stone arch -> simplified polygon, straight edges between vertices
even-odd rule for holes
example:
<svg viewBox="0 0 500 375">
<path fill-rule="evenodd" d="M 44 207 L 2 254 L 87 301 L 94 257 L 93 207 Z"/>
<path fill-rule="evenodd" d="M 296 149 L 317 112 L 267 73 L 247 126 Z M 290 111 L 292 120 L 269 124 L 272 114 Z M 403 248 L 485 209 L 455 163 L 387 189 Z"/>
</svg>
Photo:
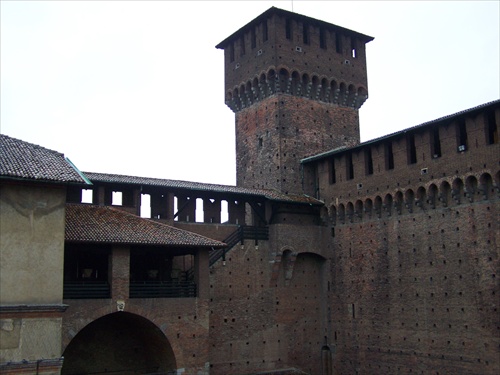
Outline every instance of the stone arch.
<svg viewBox="0 0 500 375">
<path fill-rule="evenodd" d="M 417 190 L 415 201 L 415 205 L 420 208 L 423 209 L 425 208 L 425 204 L 427 203 L 427 197 L 426 199 L 427 194 L 426 193 L 426 189 L 422 186 L 420 186 Z"/>
<path fill-rule="evenodd" d="M 476 177 L 472 175 L 468 176 L 465 182 L 464 195 L 468 198 L 469 202 L 473 202 L 475 194 L 478 192 L 478 182 Z"/>
<path fill-rule="evenodd" d="M 410 213 L 414 212 L 413 211 L 415 200 L 415 194 L 413 190 L 412 189 L 408 189 L 405 191 L 404 198 L 405 206 Z"/>
<path fill-rule="evenodd" d="M 361 200 L 357 200 L 355 203 L 355 215 L 360 219 L 364 218 L 363 217 L 363 203 Z"/>
<path fill-rule="evenodd" d="M 323 101 L 324 102 L 328 102 L 328 95 L 329 87 L 328 80 L 325 78 L 324 77 L 321 81 L 321 87 L 319 95 L 319 100 Z"/>
<path fill-rule="evenodd" d="M 300 96 L 301 92 L 300 87 L 300 76 L 298 72 L 297 71 L 293 71 L 291 77 L 292 82 L 291 83 L 291 94 L 296 96 Z"/>
<path fill-rule="evenodd" d="M 340 85 L 339 90 L 339 98 L 338 100 L 339 104 L 344 105 L 346 104 L 348 93 L 346 84 L 343 81 Z"/>
<path fill-rule="evenodd" d="M 357 90 L 356 90 L 354 85 L 352 84 L 351 83 L 348 87 L 348 97 L 347 102 L 346 104 L 350 107 L 355 107 L 357 95 Z"/>
<path fill-rule="evenodd" d="M 483 199 L 485 200 L 494 195 L 493 179 L 489 173 L 484 173 L 480 176 L 479 185 L 479 189 Z"/>
<path fill-rule="evenodd" d="M 248 99 L 246 91 L 245 84 L 241 84 L 240 87 L 240 100 L 243 108 L 247 107 L 249 106 Z"/>
<path fill-rule="evenodd" d="M 453 200 L 457 203 L 455 204 L 460 204 L 464 195 L 464 186 L 463 182 L 460 178 L 456 178 L 453 182 L 452 184 L 452 188 L 451 193 Z"/>
<path fill-rule="evenodd" d="M 310 97 L 310 92 L 311 86 L 310 88 L 311 83 L 308 74 L 304 73 L 302 76 L 302 96 L 306 97 Z"/>
<path fill-rule="evenodd" d="M 397 191 L 394 198 L 394 205 L 398 214 L 400 214 L 402 213 L 402 209 L 404 202 L 404 197 L 402 192 L 401 191 Z"/>
<path fill-rule="evenodd" d="M 290 75 L 289 72 L 285 68 L 281 68 L 279 71 L 279 91 L 282 93 L 288 93 L 289 89 L 288 90 L 289 80 Z"/>
<path fill-rule="evenodd" d="M 344 204 L 340 204 L 339 207 L 338 212 L 338 216 L 339 220 L 343 225 L 345 222 L 345 208 Z"/>
<path fill-rule="evenodd" d="M 333 225 L 337 224 L 336 223 L 337 217 L 337 211 L 335 206 L 333 205 L 331 205 L 330 208 L 330 218 Z"/>
<path fill-rule="evenodd" d="M 249 105 L 252 105 L 254 101 L 255 100 L 254 95 L 252 88 L 252 82 L 250 81 L 248 81 L 246 85 L 246 91 L 249 103 Z"/>
<path fill-rule="evenodd" d="M 352 223 L 354 218 L 354 206 L 352 202 L 348 202 L 346 208 L 346 215 L 349 221 Z"/>
<path fill-rule="evenodd" d="M 318 99 L 318 95 L 320 87 L 320 82 L 318 76 L 314 75 L 312 78 L 312 84 L 310 96 L 313 99 Z"/>
<path fill-rule="evenodd" d="M 367 198 L 364 203 L 364 213 L 366 213 L 368 217 L 370 217 L 371 219 L 373 207 L 373 203 L 371 199 L 369 198 Z"/>
<path fill-rule="evenodd" d="M 436 207 L 436 203 L 438 196 L 438 189 L 436 185 L 435 184 L 431 184 L 428 189 L 427 200 L 427 202 L 432 209 L 433 209 Z"/>
<path fill-rule="evenodd" d="M 276 73 L 274 69 L 270 69 L 267 75 L 267 79 L 268 85 L 270 89 L 270 94 L 274 94 L 277 90 L 276 83 Z"/>
<path fill-rule="evenodd" d="M 269 94 L 269 88 L 266 75 L 263 73 L 262 73 L 259 80 L 259 84 L 261 95 L 264 98 L 268 96 Z"/>
<path fill-rule="evenodd" d="M 380 196 L 376 196 L 375 198 L 374 205 L 375 212 L 378 218 L 380 218 L 382 214 L 382 208 L 383 204 L 382 199 Z"/>
<path fill-rule="evenodd" d="M 166 373 L 177 370 L 176 358 L 169 341 L 163 332 L 153 323 L 142 316 L 126 312 L 116 312 L 104 316 L 92 322 L 86 326 L 73 338 L 64 351 L 63 355 L 65 359 L 61 372 L 62 375 L 89 373 Z"/>
<path fill-rule="evenodd" d="M 262 99 L 260 90 L 259 85 L 259 81 L 257 77 L 255 77 L 252 82 L 252 91 L 256 102 L 257 101 L 261 99 Z"/>
<path fill-rule="evenodd" d="M 451 188 L 450 184 L 446 181 L 443 181 L 440 185 L 438 198 L 441 203 L 443 207 L 447 207 L 449 205 L 451 197 Z"/>
<path fill-rule="evenodd" d="M 500 196 L 500 171 L 499 171 L 495 174 L 494 181 L 494 188 L 495 188 L 498 195 Z"/>
<path fill-rule="evenodd" d="M 388 216 L 391 216 L 392 214 L 393 202 L 393 198 L 391 194 L 386 194 L 385 198 L 384 199 L 383 206 Z"/>
<path fill-rule="evenodd" d="M 338 103 L 339 88 L 337 82 L 334 80 L 333 79 L 330 83 L 330 92 L 329 101 L 332 103 Z"/>
</svg>

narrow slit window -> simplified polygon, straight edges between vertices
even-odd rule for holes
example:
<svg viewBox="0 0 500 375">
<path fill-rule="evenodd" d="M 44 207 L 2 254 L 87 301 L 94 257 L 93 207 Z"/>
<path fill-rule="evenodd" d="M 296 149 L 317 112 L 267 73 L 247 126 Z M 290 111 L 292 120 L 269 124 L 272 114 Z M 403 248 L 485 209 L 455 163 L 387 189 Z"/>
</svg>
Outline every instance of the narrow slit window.
<svg viewBox="0 0 500 375">
<path fill-rule="evenodd" d="M 325 49 L 327 48 L 326 41 L 326 34 L 324 29 L 322 28 L 320 28 L 320 32 L 319 36 L 320 46 L 321 49 Z"/>
<path fill-rule="evenodd" d="M 305 44 L 309 44 L 309 25 L 307 23 L 303 23 L 303 43 Z"/>
<path fill-rule="evenodd" d="M 417 162 L 416 149 L 415 142 L 415 138 L 414 134 L 409 134 L 407 137 L 407 150 L 408 160 L 408 164 L 414 164 Z"/>
<path fill-rule="evenodd" d="M 256 48 L 256 32 L 254 26 L 251 30 L 251 47 L 252 49 Z"/>
<path fill-rule="evenodd" d="M 338 33 L 336 33 L 335 38 L 335 44 L 336 52 L 338 53 L 342 53 L 342 39 L 341 41 L 342 36 Z"/>
<path fill-rule="evenodd" d="M 286 31 L 286 39 L 292 40 L 292 23 L 291 19 L 287 19 L 286 22 L 286 27 L 285 25 Z"/>
<path fill-rule="evenodd" d="M 486 138 L 487 136 L 486 142 L 488 145 L 500 143 L 499 142 L 498 128 L 494 111 L 490 111 L 486 113 Z"/>
<path fill-rule="evenodd" d="M 356 39 L 355 38 L 351 38 L 351 56 L 352 58 L 356 58 L 357 56 Z"/>
<path fill-rule="evenodd" d="M 268 39 L 268 31 L 267 20 L 268 19 L 264 20 L 262 26 L 263 24 L 263 40 L 265 43 Z"/>
<path fill-rule="evenodd" d="M 441 151 L 441 145 L 439 132 L 439 128 L 434 128 L 431 133 L 431 149 L 432 157 L 434 158 L 438 158 L 442 156 Z"/>
<path fill-rule="evenodd" d="M 366 150 L 365 148 L 365 167 L 366 175 L 372 175 L 373 173 L 373 163 L 372 152 L 370 147 L 369 146 Z"/>
<path fill-rule="evenodd" d="M 230 62 L 234 62 L 235 58 L 234 49 L 234 45 L 232 42 L 229 46 L 229 52 Z"/>
<path fill-rule="evenodd" d="M 240 56 L 244 56 L 246 52 L 245 49 L 245 42 L 244 35 L 242 35 L 240 39 Z"/>
<path fill-rule="evenodd" d="M 352 158 L 352 154 L 350 153 L 349 152 L 346 156 L 346 179 L 349 180 L 353 179 L 354 177 L 354 170 Z"/>
<path fill-rule="evenodd" d="M 394 169 L 394 158 L 393 151 L 392 142 L 390 142 L 385 144 L 385 154 L 386 170 L 390 170 Z"/>
<path fill-rule="evenodd" d="M 336 176 L 335 163 L 335 159 L 331 159 L 329 162 L 329 183 L 331 184 L 335 184 L 336 182 Z"/>
<path fill-rule="evenodd" d="M 465 120 L 460 120 L 456 126 L 457 132 L 457 140 L 458 152 L 462 152 L 467 150 L 468 143 L 466 125 Z"/>
</svg>

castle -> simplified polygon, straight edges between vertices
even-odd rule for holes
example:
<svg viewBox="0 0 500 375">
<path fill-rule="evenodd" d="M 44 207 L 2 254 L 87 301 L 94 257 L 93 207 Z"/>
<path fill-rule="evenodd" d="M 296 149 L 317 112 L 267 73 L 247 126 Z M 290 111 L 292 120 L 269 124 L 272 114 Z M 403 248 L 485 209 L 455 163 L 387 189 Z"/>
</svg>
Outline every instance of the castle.
<svg viewBox="0 0 500 375">
<path fill-rule="evenodd" d="M 500 99 L 363 143 L 360 143 L 358 111 L 368 96 L 365 45 L 374 38 L 329 23 L 272 7 L 217 45 L 224 52 L 226 105 L 235 113 L 237 185 L 231 186 L 81 171 L 58 152 L 3 135 L 0 139 L 0 344 L 0 370 L 6 374 L 324 374 L 496 374 L 500 372 L 500 323 L 498 287 L 500 168 Z M 150 197 L 149 218 L 141 217 L 143 197 Z"/>
</svg>

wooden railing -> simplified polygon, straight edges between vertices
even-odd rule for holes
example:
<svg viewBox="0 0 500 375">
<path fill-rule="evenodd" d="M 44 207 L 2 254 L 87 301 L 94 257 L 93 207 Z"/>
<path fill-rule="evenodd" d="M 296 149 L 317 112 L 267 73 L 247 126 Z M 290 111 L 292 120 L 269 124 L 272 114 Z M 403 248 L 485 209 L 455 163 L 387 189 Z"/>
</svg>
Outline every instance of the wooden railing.
<svg viewBox="0 0 500 375">
<path fill-rule="evenodd" d="M 63 299 L 101 299 L 110 298 L 110 287 L 107 281 L 84 280 L 86 281 L 80 280 L 82 281 L 65 281 L 63 285 Z"/>
<path fill-rule="evenodd" d="M 191 281 L 131 281 L 130 286 L 130 298 L 194 298 L 197 294 L 197 284 Z"/>
</svg>

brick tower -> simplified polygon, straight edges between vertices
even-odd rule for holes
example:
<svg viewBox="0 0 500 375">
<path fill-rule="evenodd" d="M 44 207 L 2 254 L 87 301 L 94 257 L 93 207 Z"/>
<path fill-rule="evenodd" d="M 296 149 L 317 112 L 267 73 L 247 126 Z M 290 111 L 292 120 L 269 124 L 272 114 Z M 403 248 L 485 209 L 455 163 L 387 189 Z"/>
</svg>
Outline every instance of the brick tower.
<svg viewBox="0 0 500 375">
<path fill-rule="evenodd" d="M 286 193 L 301 193 L 303 189 L 300 162 L 302 158 L 344 146 L 352 146 L 360 142 L 358 109 L 368 97 L 365 44 L 374 38 L 326 22 L 272 7 L 221 42 L 215 47 L 224 50 L 225 72 L 225 102 L 235 114 L 237 185 L 242 187 L 259 188 L 274 188 Z"/>
</svg>

